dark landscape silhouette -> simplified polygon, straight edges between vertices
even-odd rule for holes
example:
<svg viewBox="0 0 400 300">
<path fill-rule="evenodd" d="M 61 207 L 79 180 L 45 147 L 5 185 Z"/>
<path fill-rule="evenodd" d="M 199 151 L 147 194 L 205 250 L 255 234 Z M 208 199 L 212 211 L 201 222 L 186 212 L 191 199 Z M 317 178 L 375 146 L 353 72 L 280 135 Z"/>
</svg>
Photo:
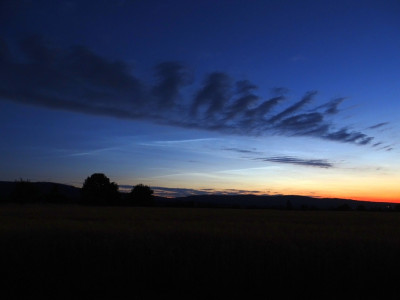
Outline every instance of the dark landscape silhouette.
<svg viewBox="0 0 400 300">
<path fill-rule="evenodd" d="M 82 188 L 55 183 L 20 180 L 12 182 L 0 182 L 1 198 L 0 213 L 1 229 L 0 265 L 6 277 L 2 282 L 2 292 L 11 294 L 17 297 L 29 295 L 67 299 L 79 295 L 92 298 L 104 296 L 117 298 L 129 296 L 136 299 L 151 299 L 168 296 L 177 299 L 232 298 L 239 297 L 252 299 L 274 295 L 281 299 L 293 298 L 302 299 L 377 298 L 397 299 L 400 239 L 400 213 L 389 213 L 400 209 L 392 203 L 377 203 L 340 199 L 323 199 L 301 196 L 205 195 L 176 198 L 155 197 L 151 188 L 142 184 L 135 185 L 129 193 L 118 193 L 118 185 L 101 173 L 95 173 L 85 179 Z"/>
<path fill-rule="evenodd" d="M 104 173 L 94 173 L 86 179 L 81 189 L 63 184 L 48 182 L 32 182 L 20 179 L 13 182 L 0 181 L 0 203 L 48 203 L 117 206 L 147 206 L 170 207 L 202 207 L 225 208 L 254 208 L 300 210 L 351 210 L 400 211 L 400 204 L 387 202 L 376 202 L 334 198 L 320 198 L 297 195 L 270 195 L 262 196 L 249 194 L 245 195 L 227 195 L 215 194 L 168 198 L 153 195 L 153 190 L 148 186 L 141 184 L 134 185 L 129 193 L 118 192 L 118 183 L 111 182 Z"/>
</svg>

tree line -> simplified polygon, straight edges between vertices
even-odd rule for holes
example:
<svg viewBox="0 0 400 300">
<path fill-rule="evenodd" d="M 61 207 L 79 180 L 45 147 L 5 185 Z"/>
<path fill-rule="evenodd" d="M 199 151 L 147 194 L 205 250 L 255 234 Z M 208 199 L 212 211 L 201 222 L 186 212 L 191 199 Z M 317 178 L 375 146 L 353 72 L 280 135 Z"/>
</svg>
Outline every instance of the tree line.
<svg viewBox="0 0 400 300">
<path fill-rule="evenodd" d="M 95 173 L 88 177 L 87 177 L 83 184 L 81 192 L 82 197 L 82 201 L 84 204 L 101 205 L 129 204 L 144 205 L 153 205 L 154 203 L 153 190 L 149 186 L 141 184 L 134 186 L 128 194 L 124 197 L 120 194 L 118 185 L 114 182 L 110 182 L 110 179 L 102 173 Z"/>
<path fill-rule="evenodd" d="M 33 183 L 28 180 L 22 180 L 16 181 L 13 189 L 11 193 L 4 202 L 25 203 L 78 203 L 86 205 L 90 205 L 111 206 L 115 205 L 150 206 L 154 205 L 154 192 L 148 185 L 138 184 L 131 189 L 129 193 L 120 193 L 118 183 L 112 182 L 104 173 L 95 173 L 86 178 L 80 191 L 79 195 L 68 195 L 68 193 L 61 191 L 59 184 L 53 184 L 49 190 L 45 191 Z"/>
</svg>

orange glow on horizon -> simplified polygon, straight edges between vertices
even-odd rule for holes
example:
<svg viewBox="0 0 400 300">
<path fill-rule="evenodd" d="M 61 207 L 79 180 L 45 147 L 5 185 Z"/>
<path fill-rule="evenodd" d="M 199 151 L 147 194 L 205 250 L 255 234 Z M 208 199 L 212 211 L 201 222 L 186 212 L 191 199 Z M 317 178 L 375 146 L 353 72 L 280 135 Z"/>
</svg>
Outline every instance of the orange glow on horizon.
<svg viewBox="0 0 400 300">
<path fill-rule="evenodd" d="M 274 192 L 270 193 L 261 192 L 255 193 L 250 191 L 248 192 L 243 191 L 236 193 L 239 195 L 250 194 L 260 196 L 265 196 L 288 195 L 295 195 L 312 197 L 317 198 L 332 198 L 353 200 L 360 201 L 377 202 L 400 203 L 400 196 L 388 194 L 380 193 L 370 193 L 367 195 L 361 195 L 364 193 L 361 193 L 358 195 L 342 193 L 315 193 L 294 191 L 283 193 Z M 155 191 L 155 195 L 169 198 L 174 198 L 175 196 L 173 192 L 163 191 Z M 232 190 L 214 190 L 209 192 L 212 194 L 237 194 L 232 192 Z M 192 196 L 196 194 L 195 192 L 192 192 Z"/>
<path fill-rule="evenodd" d="M 359 201 L 378 202 L 379 202 L 400 203 L 400 198 L 398 197 L 392 197 L 388 196 L 384 197 L 380 196 L 341 196 L 327 195 L 325 196 L 318 196 L 318 198 L 339 198 L 353 200 Z"/>
<path fill-rule="evenodd" d="M 400 203 L 400 195 L 395 195 L 388 193 L 367 193 L 369 194 L 363 193 L 359 193 L 358 195 L 342 192 L 344 193 L 329 193 L 311 194 L 306 192 L 304 193 L 298 193 L 299 195 L 303 195 L 318 198 L 336 198 L 352 200 L 360 201 L 377 202 L 379 202 Z"/>
</svg>

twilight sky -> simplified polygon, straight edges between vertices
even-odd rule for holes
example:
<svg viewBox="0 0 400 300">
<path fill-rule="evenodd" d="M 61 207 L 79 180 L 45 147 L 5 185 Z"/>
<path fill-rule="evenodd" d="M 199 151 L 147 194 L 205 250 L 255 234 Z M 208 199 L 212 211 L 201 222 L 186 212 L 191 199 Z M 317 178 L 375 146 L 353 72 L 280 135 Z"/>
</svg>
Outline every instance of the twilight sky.
<svg viewBox="0 0 400 300">
<path fill-rule="evenodd" d="M 207 1 L 110 1 L 42 1 L 2 0 L 0 7 L 0 180 L 29 179 L 33 181 L 51 181 L 81 186 L 85 178 L 95 172 L 104 173 L 123 190 L 123 185 L 148 184 L 160 195 L 181 195 L 216 192 L 226 193 L 293 194 L 381 201 L 400 201 L 400 2 L 394 1 Z"/>
</svg>

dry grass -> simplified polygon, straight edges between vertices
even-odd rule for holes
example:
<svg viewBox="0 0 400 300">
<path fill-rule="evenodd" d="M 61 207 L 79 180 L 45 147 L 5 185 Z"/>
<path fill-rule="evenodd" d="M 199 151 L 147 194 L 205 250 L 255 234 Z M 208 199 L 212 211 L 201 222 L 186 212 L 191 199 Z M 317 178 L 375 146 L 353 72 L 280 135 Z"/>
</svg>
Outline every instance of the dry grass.
<svg viewBox="0 0 400 300">
<path fill-rule="evenodd" d="M 377 212 L 318 212 L 220 209 L 90 207 L 72 206 L 4 206 L 0 208 L 1 269 L 5 277 L 3 290 L 50 296 L 56 298 L 67 298 L 88 293 L 92 295 L 115 295 L 119 292 L 128 293 L 128 298 L 145 299 L 163 296 L 188 299 L 242 296 L 265 299 L 278 291 L 281 299 L 291 296 L 297 298 L 334 299 L 350 295 L 352 299 L 371 298 L 398 299 L 398 273 L 400 269 L 400 214 Z"/>
</svg>

